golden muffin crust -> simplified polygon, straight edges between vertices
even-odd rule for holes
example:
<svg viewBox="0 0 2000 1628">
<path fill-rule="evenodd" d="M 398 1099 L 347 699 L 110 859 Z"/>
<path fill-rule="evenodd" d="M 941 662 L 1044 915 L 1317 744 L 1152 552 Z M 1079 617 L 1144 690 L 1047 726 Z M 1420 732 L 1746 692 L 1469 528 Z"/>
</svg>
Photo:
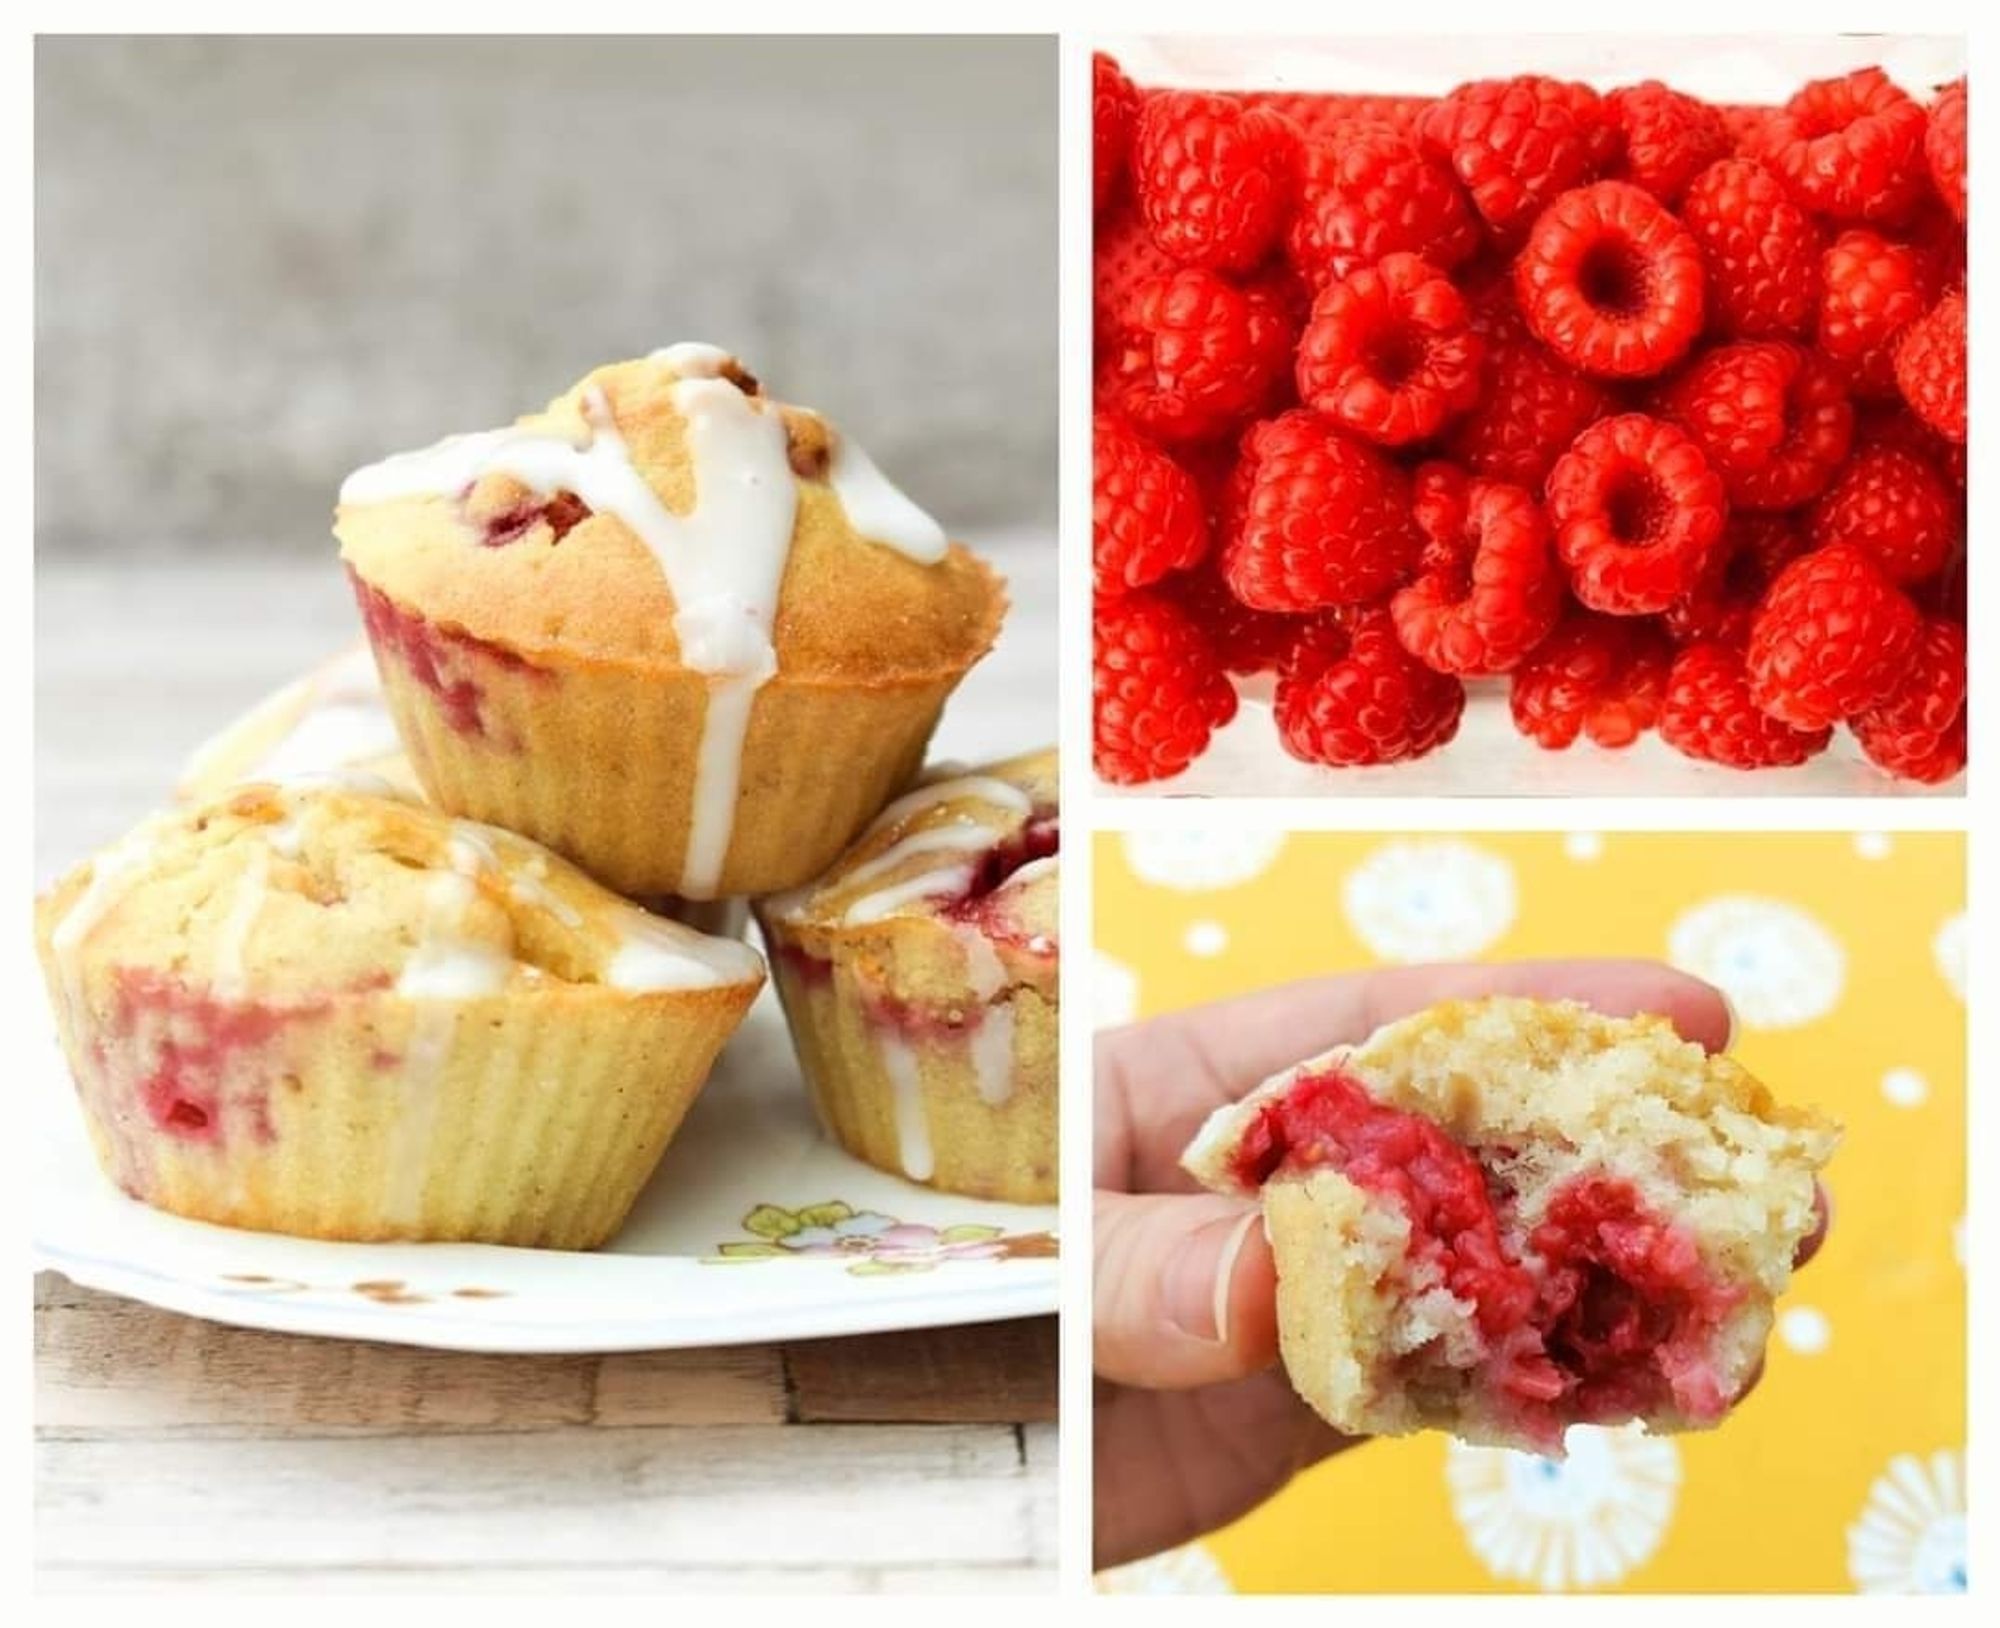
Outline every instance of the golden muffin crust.
<svg viewBox="0 0 2000 1628">
<path fill-rule="evenodd" d="M 1006 601 L 1000 578 L 962 545 L 951 544 L 897 494 L 886 500 L 897 536 L 885 542 L 862 535 L 837 490 L 844 470 L 862 470 L 848 490 L 886 491 L 867 459 L 814 412 L 770 401 L 741 365 L 704 347 L 678 346 L 649 357 L 599 367 L 539 412 L 516 421 L 517 435 L 556 437 L 581 450 L 610 433 L 622 442 L 633 468 L 673 517 L 694 512 L 697 486 L 689 420 L 675 401 L 676 386 L 689 379 L 711 379 L 742 393 L 783 442 L 797 510 L 770 634 L 779 674 L 789 680 L 916 685 L 962 671 L 992 644 Z M 490 473 L 447 495 L 395 495 L 399 459 L 350 476 L 335 521 L 343 559 L 366 583 L 439 623 L 542 665 L 615 662 L 665 670 L 711 665 L 685 661 L 674 623 L 679 607 L 662 561 L 625 519 L 606 510 L 585 515 L 506 474 Z"/>
<path fill-rule="evenodd" d="M 589 986 L 635 994 L 662 989 L 739 989 L 762 982 L 762 962 L 742 943 L 707 937 L 629 904 L 541 846 L 499 829 L 456 820 L 397 796 L 387 784 L 352 776 L 346 784 L 250 785 L 198 806 L 168 810 L 63 878 L 37 904 L 45 958 L 79 984 L 103 966 L 170 974 L 179 980 L 279 1000 L 389 990 L 420 996 L 521 996 Z"/>
</svg>

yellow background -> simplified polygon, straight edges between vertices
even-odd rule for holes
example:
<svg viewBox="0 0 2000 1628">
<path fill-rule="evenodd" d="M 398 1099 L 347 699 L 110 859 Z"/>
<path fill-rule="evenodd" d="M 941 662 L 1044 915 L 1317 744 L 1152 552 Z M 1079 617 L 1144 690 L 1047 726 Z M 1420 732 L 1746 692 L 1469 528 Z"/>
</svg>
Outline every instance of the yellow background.
<svg viewBox="0 0 2000 1628">
<path fill-rule="evenodd" d="M 1965 1426 L 1965 1295 L 1956 1239 L 1965 1204 L 1964 1006 L 1938 967 L 1936 933 L 1964 907 L 1963 839 L 1955 834 L 1610 834 L 1581 845 L 1543 834 L 1404 839 L 1372 834 L 1292 835 L 1262 874 L 1220 890 L 1185 891 L 1141 881 L 1116 834 L 1095 843 L 1097 949 L 1135 975 L 1140 1018 L 1312 974 L 1377 964 L 1343 912 L 1343 884 L 1355 865 L 1393 841 L 1464 843 L 1509 863 L 1518 910 L 1483 959 L 1617 954 L 1667 957 L 1671 924 L 1694 905 L 1719 894 L 1754 895 L 1802 907 L 1837 940 L 1846 957 L 1844 986 L 1831 1011 L 1796 1028 L 1743 1030 L 1735 1052 L 1784 1099 L 1814 1103 L 1844 1122 L 1847 1135 L 1826 1176 L 1836 1217 L 1823 1251 L 1780 1304 L 1823 1312 L 1832 1334 L 1824 1350 L 1805 1355 L 1773 1336 L 1764 1383 L 1717 1432 L 1679 1437 L 1683 1479 L 1664 1539 L 1618 1586 L 1626 1591 L 1850 1589 L 1846 1533 L 1893 1456 L 1962 1448 Z M 1237 1590 L 1497 1590 L 1523 1587 L 1495 1578 L 1464 1539 L 1447 1498 L 1444 1440 L 1434 1435 L 1373 1443 L 1329 1461 L 1202 1546 Z M 1891 1102 L 1881 1082 L 1894 1069 L 1916 1070 L 1929 1091 L 1914 1107 Z"/>
</svg>

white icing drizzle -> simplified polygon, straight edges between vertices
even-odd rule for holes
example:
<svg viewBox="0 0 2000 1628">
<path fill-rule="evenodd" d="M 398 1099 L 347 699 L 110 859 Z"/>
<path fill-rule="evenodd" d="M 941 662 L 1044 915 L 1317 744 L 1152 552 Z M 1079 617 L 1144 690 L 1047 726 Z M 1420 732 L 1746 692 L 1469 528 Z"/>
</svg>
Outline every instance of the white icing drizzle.
<svg viewBox="0 0 2000 1628">
<path fill-rule="evenodd" d="M 1059 855 L 1051 854 L 1023 863 L 999 882 L 995 888 L 996 892 L 1017 888 L 1047 876 L 1052 876 L 1057 873 L 1060 862 Z"/>
<path fill-rule="evenodd" d="M 482 831 L 464 822 L 455 822 L 447 850 L 451 869 L 434 874 L 428 885 L 422 938 L 405 963 L 396 985 L 397 993 L 414 998 L 466 999 L 501 993 L 515 965 L 514 957 L 497 946 L 468 939 L 464 934 L 465 920 L 477 896 L 476 878 L 483 870 L 498 869 L 497 857 Z"/>
<path fill-rule="evenodd" d="M 927 781 L 886 804 L 867 828 L 869 833 L 881 831 L 941 803 L 958 799 L 977 800 L 1025 816 L 1033 812 L 1033 803 L 1029 794 L 1011 782 L 984 775 L 963 775 L 951 779 Z"/>
<path fill-rule="evenodd" d="M 272 847 L 260 843 L 252 852 L 248 864 L 231 902 L 230 910 L 220 929 L 215 950 L 213 981 L 217 994 L 227 999 L 240 995 L 245 985 L 244 960 L 248 937 L 267 900 Z"/>
<path fill-rule="evenodd" d="M 715 895 L 731 840 L 743 753 L 756 693 L 777 671 L 771 630 L 796 520 L 797 492 L 783 419 L 772 403 L 746 394 L 722 375 L 732 359 L 717 347 L 689 342 L 657 350 L 651 359 L 676 373 L 669 397 L 685 422 L 695 504 L 686 516 L 670 512 L 632 461 L 601 389 L 582 393 L 583 439 L 527 425 L 449 438 L 426 450 L 394 456 L 351 474 L 340 489 L 343 504 L 456 494 L 488 474 L 504 473 L 540 493 L 571 490 L 595 511 L 617 516 L 653 553 L 675 599 L 674 631 L 685 666 L 710 678 L 679 893 L 695 899 Z M 942 533 L 877 471 L 859 449 L 837 439 L 828 478 L 863 534 L 927 564 L 943 554 Z"/>
<path fill-rule="evenodd" d="M 634 993 L 714 987 L 755 977 L 760 964 L 754 952 L 738 941 L 707 937 L 680 923 L 633 908 L 619 914 L 617 945 L 601 978 L 607 986 Z"/>
<path fill-rule="evenodd" d="M 949 542 L 942 527 L 886 477 L 862 448 L 848 436 L 834 433 L 827 478 L 857 535 L 891 548 L 920 564 L 934 564 L 946 557 Z"/>
<path fill-rule="evenodd" d="M 972 867 L 962 866 L 926 871 L 899 883 L 891 884 L 865 895 L 850 905 L 842 918 L 844 925 L 868 925 L 886 918 L 910 903 L 927 898 L 956 892 L 971 881 Z"/>
<path fill-rule="evenodd" d="M 974 854 L 990 848 L 997 838 L 993 828 L 963 817 L 958 821 L 909 833 L 869 859 L 772 900 L 771 907 L 780 916 L 795 914 L 814 893 L 827 889 L 850 889 L 896 868 L 914 855 L 926 853 Z M 856 844 L 914 818 L 942 804 L 956 800 L 979 801 L 1025 817 L 1033 812 L 1032 798 L 1012 783 L 989 776 L 969 775 L 920 785 L 884 806 Z M 864 925 L 880 920 L 913 901 L 958 890 L 969 882 L 974 866 L 964 862 L 937 866 L 896 884 L 864 892 L 850 903 L 842 918 L 845 925 Z"/>
<path fill-rule="evenodd" d="M 435 1133 L 442 1076 L 456 1029 L 459 1000 L 498 993 L 504 988 L 515 963 L 493 946 L 474 943 L 464 937 L 465 918 L 477 895 L 476 876 L 492 855 L 486 844 L 460 824 L 447 847 L 451 868 L 434 874 L 427 885 L 424 933 L 397 980 L 396 991 L 416 1002 L 407 1054 L 403 1061 L 404 1098 L 401 1124 L 389 1163 L 386 1202 L 390 1214 L 408 1223 L 420 1219 L 425 1179 Z"/>
<path fill-rule="evenodd" d="M 1002 999 L 986 1006 L 967 1039 L 979 1096 L 990 1106 L 999 1107 L 1010 1098 L 1014 1089 L 1013 1010 L 1011 1002 Z"/>
<path fill-rule="evenodd" d="M 1006 969 L 993 945 L 986 935 L 968 927 L 956 934 L 966 956 L 968 983 L 975 995 L 982 1001 L 989 1001 L 1005 987 L 1007 979 Z"/>
<path fill-rule="evenodd" d="M 878 1030 L 879 1055 L 892 1086 L 899 1163 L 910 1180 L 928 1181 L 934 1173 L 935 1161 L 922 1094 L 919 1060 L 911 1046 L 885 1025 Z"/>
</svg>

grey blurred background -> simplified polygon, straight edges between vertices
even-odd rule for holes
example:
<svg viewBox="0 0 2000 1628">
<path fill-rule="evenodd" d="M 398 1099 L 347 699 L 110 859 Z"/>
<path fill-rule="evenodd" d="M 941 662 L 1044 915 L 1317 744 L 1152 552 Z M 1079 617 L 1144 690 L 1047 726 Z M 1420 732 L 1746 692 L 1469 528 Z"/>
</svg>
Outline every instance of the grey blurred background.
<svg viewBox="0 0 2000 1628">
<path fill-rule="evenodd" d="M 328 527 L 339 480 L 361 462 L 536 409 L 592 366 L 691 337 L 735 348 L 778 396 L 821 408 L 955 533 L 982 548 L 1008 579 L 1012 610 L 998 646 L 956 696 L 935 748 L 973 762 L 1049 742 L 1056 735 L 1057 65 L 1052 38 L 42 38 L 36 56 L 36 866 L 45 879 L 165 799 L 190 749 L 265 693 L 360 635 Z"/>
<path fill-rule="evenodd" d="M 1051 38 L 42 38 L 36 55 L 37 536 L 41 557 L 242 547 L 324 555 L 334 489 L 350 467 L 455 430 L 488 427 L 542 404 L 591 366 L 687 337 L 735 348 L 778 396 L 821 408 L 954 530 L 1054 523 L 1056 448 L 1056 54 Z"/>
</svg>

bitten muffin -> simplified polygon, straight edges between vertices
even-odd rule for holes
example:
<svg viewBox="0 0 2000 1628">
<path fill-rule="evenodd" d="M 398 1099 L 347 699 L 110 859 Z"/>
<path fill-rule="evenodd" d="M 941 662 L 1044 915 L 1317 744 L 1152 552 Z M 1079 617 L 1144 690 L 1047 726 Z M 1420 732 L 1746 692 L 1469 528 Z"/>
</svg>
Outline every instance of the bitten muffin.
<svg viewBox="0 0 2000 1628">
<path fill-rule="evenodd" d="M 1185 1155 L 1186 1168 L 1215 1190 L 1261 1195 L 1278 1272 L 1281 1349 L 1293 1386 L 1330 1424 L 1347 1433 L 1389 1435 L 1437 1427 L 1469 1440 L 1560 1457 L 1566 1426 L 1641 1421 L 1653 1432 L 1714 1426 L 1753 1377 L 1798 1248 L 1815 1226 L 1815 1173 L 1833 1153 L 1839 1130 L 1812 1112 L 1783 1108 L 1738 1064 L 1681 1039 L 1664 1018 L 1609 1018 L 1573 1003 L 1498 998 L 1438 1005 L 1284 1072 L 1210 1118 Z"/>
<path fill-rule="evenodd" d="M 355 472 L 342 487 L 336 530 L 401 735 L 425 791 L 440 807 L 537 837 L 623 893 L 705 899 L 776 892 L 819 874 L 916 771 L 944 700 L 995 637 L 1005 601 L 999 579 L 888 483 L 856 445 L 810 411 L 773 401 L 732 357 L 710 346 L 686 344 L 596 370 L 540 413 L 503 430 L 460 436 Z"/>
<path fill-rule="evenodd" d="M 1050 750 L 960 773 L 934 776 L 888 806 L 826 874 L 802 889 L 761 902 L 757 912 L 797 1051 L 821 1118 L 842 1147 L 879 1168 L 949 1191 L 1021 1202 L 1048 1202 L 1057 1192 L 1057 1104 L 1059 824 L 1057 758 Z"/>
<path fill-rule="evenodd" d="M 96 1151 L 108 1175 L 133 1197 L 183 1216 L 261 1230 L 335 1239 L 466 1240 L 559 1248 L 592 1248 L 614 1234 L 763 980 L 755 952 L 647 915 L 534 843 L 403 801 L 340 788 L 255 786 L 157 816 L 59 882 L 37 905 L 38 941 L 64 1045 Z"/>
<path fill-rule="evenodd" d="M 420 788 L 401 747 L 368 646 L 359 643 L 266 696 L 198 748 L 185 765 L 175 792 L 182 801 L 203 802 L 239 785 L 256 782 L 282 783 L 317 775 L 354 772 L 375 775 L 401 793 L 415 794 Z"/>
</svg>

